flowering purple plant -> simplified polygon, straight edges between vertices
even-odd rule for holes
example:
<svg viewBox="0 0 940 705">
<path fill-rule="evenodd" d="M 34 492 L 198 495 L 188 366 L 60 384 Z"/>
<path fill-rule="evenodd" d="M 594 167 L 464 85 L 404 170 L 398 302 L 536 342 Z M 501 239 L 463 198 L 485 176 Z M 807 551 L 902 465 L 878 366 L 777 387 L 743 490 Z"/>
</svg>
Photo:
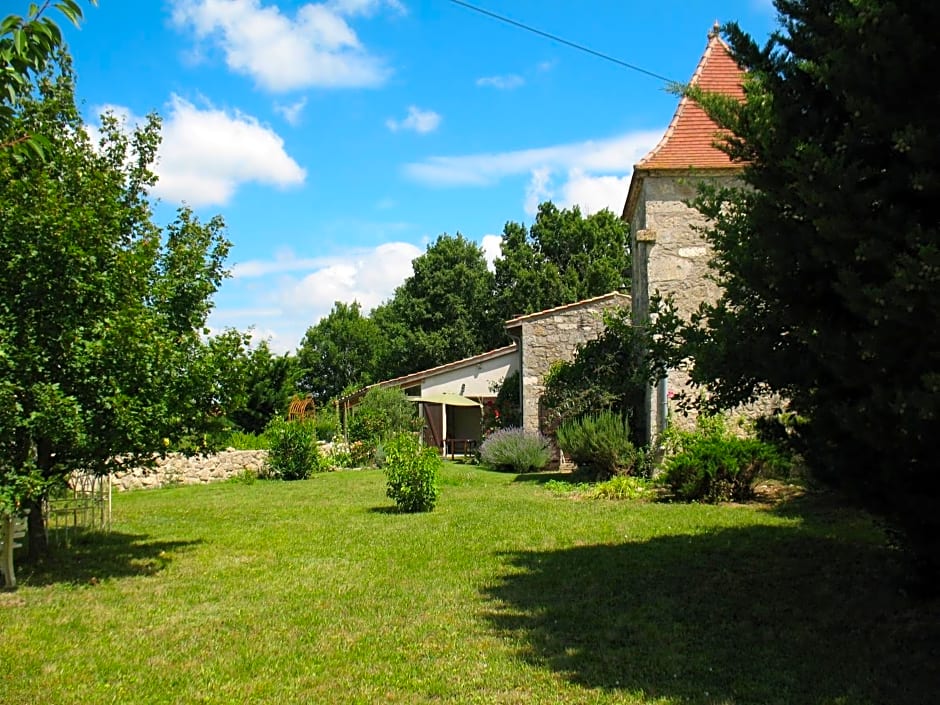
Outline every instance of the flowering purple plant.
<svg viewBox="0 0 940 705">
<path fill-rule="evenodd" d="M 494 469 L 508 469 L 520 473 L 540 470 L 545 467 L 551 458 L 551 448 L 549 440 L 541 434 L 514 427 L 510 427 L 497 430 L 487 436 L 480 448 L 480 459 L 483 464 Z"/>
</svg>

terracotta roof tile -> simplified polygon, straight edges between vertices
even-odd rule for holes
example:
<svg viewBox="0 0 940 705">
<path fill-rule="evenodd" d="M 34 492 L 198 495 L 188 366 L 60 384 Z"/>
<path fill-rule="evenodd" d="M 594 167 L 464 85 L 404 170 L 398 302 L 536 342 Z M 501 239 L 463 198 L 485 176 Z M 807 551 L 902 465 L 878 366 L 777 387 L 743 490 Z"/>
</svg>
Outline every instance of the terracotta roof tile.
<svg viewBox="0 0 940 705">
<path fill-rule="evenodd" d="M 687 97 L 682 97 L 671 123 L 659 144 L 638 162 L 634 168 L 647 170 L 692 168 L 701 169 L 739 169 L 740 165 L 733 163 L 726 154 L 713 146 L 719 134 L 719 128 L 696 103 Z M 742 85 L 744 73 L 731 56 L 728 46 L 722 40 L 714 30 L 710 35 L 707 47 L 690 82 L 708 91 L 744 98 Z"/>
</svg>

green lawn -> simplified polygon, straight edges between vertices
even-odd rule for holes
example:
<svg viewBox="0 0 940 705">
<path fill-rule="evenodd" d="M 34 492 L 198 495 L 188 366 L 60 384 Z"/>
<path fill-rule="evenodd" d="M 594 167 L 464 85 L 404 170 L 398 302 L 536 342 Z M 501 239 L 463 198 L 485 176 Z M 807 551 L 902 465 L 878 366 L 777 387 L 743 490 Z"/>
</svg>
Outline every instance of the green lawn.
<svg viewBox="0 0 940 705">
<path fill-rule="evenodd" d="M 0 701 L 6 705 L 129 703 L 781 703 L 932 703 L 940 697 L 939 606 L 914 603 L 899 590 L 900 557 L 872 521 L 818 496 L 770 509 L 758 506 L 695 506 L 576 500 L 549 492 L 540 483 L 546 476 L 521 477 L 448 464 L 437 510 L 427 515 L 394 514 L 379 471 L 346 471 L 295 483 L 224 484 L 129 493 L 115 496 L 113 533 L 84 538 L 41 569 L 22 568 L 20 590 L 0 594 Z"/>
</svg>

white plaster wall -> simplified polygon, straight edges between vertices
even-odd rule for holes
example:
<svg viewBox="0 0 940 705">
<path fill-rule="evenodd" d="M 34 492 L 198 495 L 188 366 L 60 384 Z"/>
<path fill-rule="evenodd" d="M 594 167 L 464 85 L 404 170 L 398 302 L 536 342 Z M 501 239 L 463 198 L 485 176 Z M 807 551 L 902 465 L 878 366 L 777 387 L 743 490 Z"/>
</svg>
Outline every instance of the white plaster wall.
<svg viewBox="0 0 940 705">
<path fill-rule="evenodd" d="M 513 349 L 504 354 L 460 369 L 444 371 L 427 378 L 422 385 L 422 394 L 444 392 L 460 394 L 462 385 L 464 386 L 462 394 L 469 397 L 486 397 L 495 396 L 494 388 L 498 389 L 505 377 L 518 369 L 518 353 Z"/>
</svg>

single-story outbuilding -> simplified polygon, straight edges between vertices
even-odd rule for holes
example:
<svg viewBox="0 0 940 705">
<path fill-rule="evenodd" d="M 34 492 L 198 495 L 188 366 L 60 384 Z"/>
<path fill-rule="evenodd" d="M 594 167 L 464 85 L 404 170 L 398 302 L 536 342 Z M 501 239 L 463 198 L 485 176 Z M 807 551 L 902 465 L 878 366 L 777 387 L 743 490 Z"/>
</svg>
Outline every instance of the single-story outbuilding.
<svg viewBox="0 0 940 705">
<path fill-rule="evenodd" d="M 425 420 L 425 442 L 446 452 L 465 450 L 480 441 L 482 432 L 481 419 L 483 404 L 495 398 L 498 390 L 507 376 L 518 370 L 518 357 L 516 345 L 510 345 L 457 361 L 371 385 L 341 399 L 340 403 L 344 412 L 355 406 L 371 388 L 399 388 L 417 403 Z"/>
<path fill-rule="evenodd" d="M 344 413 L 355 406 L 369 390 L 376 387 L 401 389 L 419 405 L 425 422 L 425 442 L 447 453 L 466 451 L 482 439 L 482 405 L 494 400 L 506 377 L 516 372 L 520 373 L 520 401 L 523 429 L 542 431 L 540 400 L 544 386 L 544 376 L 555 362 L 573 360 L 580 345 L 597 338 L 604 329 L 603 314 L 610 309 L 630 306 L 630 297 L 619 291 L 511 319 L 504 324 L 514 344 L 461 360 L 371 385 L 341 399 L 340 404 Z"/>
<path fill-rule="evenodd" d="M 504 324 L 511 338 L 517 342 L 521 383 L 521 396 L 522 426 L 525 430 L 545 432 L 541 402 L 545 376 L 555 362 L 573 362 L 580 346 L 599 337 L 605 328 L 603 316 L 606 311 L 621 308 L 629 308 L 631 304 L 630 296 L 620 291 L 606 294 L 511 319 Z"/>
</svg>

